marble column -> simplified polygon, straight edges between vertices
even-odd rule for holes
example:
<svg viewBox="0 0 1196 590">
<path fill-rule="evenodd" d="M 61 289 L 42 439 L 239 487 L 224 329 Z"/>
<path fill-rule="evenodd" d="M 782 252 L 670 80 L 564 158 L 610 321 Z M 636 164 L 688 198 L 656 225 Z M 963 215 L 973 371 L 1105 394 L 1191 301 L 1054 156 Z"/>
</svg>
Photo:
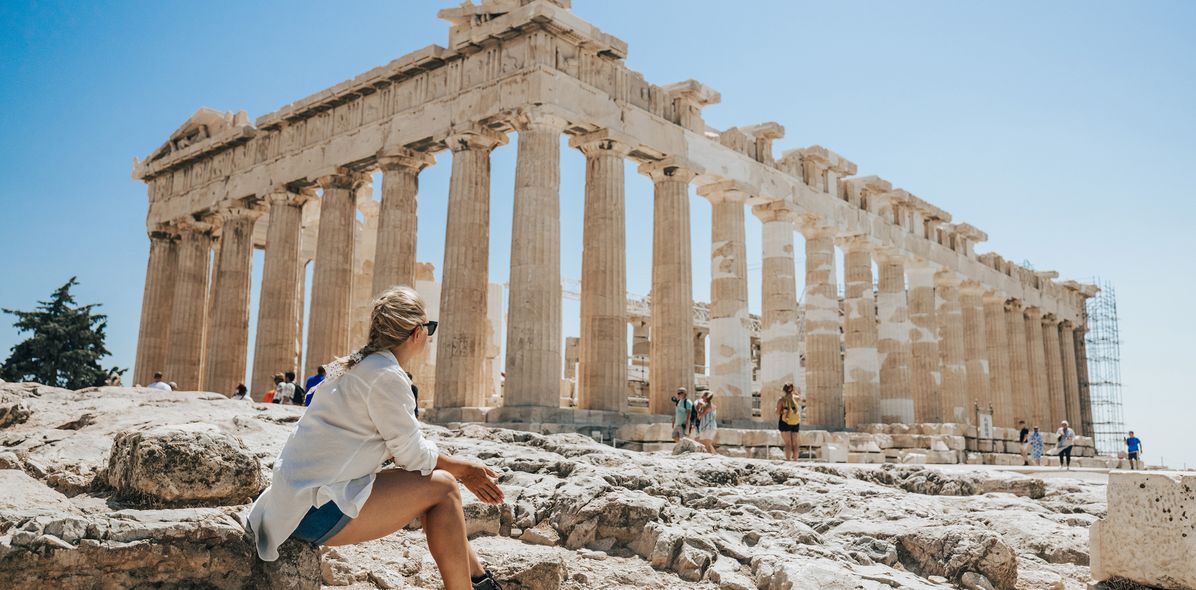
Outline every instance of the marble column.
<svg viewBox="0 0 1196 590">
<path fill-rule="evenodd" d="M 795 212 L 781 203 L 758 205 L 751 210 L 762 222 L 762 264 L 760 352 L 761 420 L 767 423 L 775 421 L 774 409 L 782 394 L 782 387 L 788 383 L 798 386 L 799 356 L 798 312 L 797 305 L 796 274 L 794 255 L 794 230 Z"/>
<path fill-rule="evenodd" d="M 299 261 L 299 238 L 302 227 L 302 209 L 304 203 L 314 198 L 310 189 L 302 193 L 279 191 L 268 196 L 269 204 L 266 242 L 264 255 L 251 386 L 251 392 L 255 397 L 272 388 L 272 374 L 289 370 L 299 371 L 299 355 L 301 348 L 301 332 L 296 318 L 302 314 L 302 290 L 295 287 L 303 284 L 302 267 Z"/>
<path fill-rule="evenodd" d="M 626 409 L 627 379 L 627 323 L 624 159 L 630 150 L 631 143 L 619 140 L 616 134 L 604 130 L 570 139 L 570 145 L 581 150 L 586 157 L 580 317 L 580 356 L 578 370 L 578 406 L 584 409 L 619 411 Z"/>
<path fill-rule="evenodd" d="M 436 388 L 434 404 L 438 408 L 482 407 L 493 392 L 485 391 L 482 385 L 488 335 L 488 270 L 490 223 L 490 156 L 493 148 L 508 141 L 505 136 L 482 130 L 450 136 L 446 142 L 453 155 L 448 201 L 440 308 L 441 329 L 437 334 L 435 378 Z"/>
<path fill-rule="evenodd" d="M 515 179 L 505 366 L 504 406 L 559 407 L 562 356 L 561 345 L 562 334 L 560 264 L 560 137 L 566 121 L 540 114 L 523 114 L 517 119 L 518 149 Z"/>
<path fill-rule="evenodd" d="M 805 238 L 806 261 L 804 326 L 805 370 L 807 421 L 811 428 L 838 430 L 844 429 L 843 372 L 840 308 L 837 292 L 833 230 L 807 217 L 799 222 L 799 229 Z"/>
<path fill-rule="evenodd" d="M 747 195 L 739 191 L 718 189 L 704 192 L 712 204 L 711 286 L 710 321 L 710 369 L 709 390 L 714 393 L 720 419 L 737 420 L 752 420 L 752 365 L 750 345 L 750 319 L 748 309 L 748 298 L 744 208 Z"/>
<path fill-rule="evenodd" d="M 165 371 L 169 342 L 171 314 L 178 254 L 177 249 L 178 236 L 162 228 L 149 232 L 150 246 L 143 297 L 139 334 L 137 346 L 133 384 L 145 386 L 152 382 L 154 373 Z"/>
<path fill-rule="evenodd" d="M 968 280 L 963 283 L 960 290 L 960 305 L 963 318 L 966 373 L 968 398 L 967 410 L 970 423 L 977 423 L 976 408 L 980 408 L 986 411 L 992 402 L 990 395 L 990 380 L 985 316 L 982 299 L 983 289 L 977 282 Z"/>
<path fill-rule="evenodd" d="M 1094 432 L 1087 357 L 1086 352 L 1086 324 L 1077 329 L 1074 335 L 1075 352 L 1077 365 L 1078 385 L 1080 401 L 1081 428 L 1077 430 L 1087 436 L 1093 436 Z"/>
<path fill-rule="evenodd" d="M 169 332 L 169 348 L 164 376 L 165 381 L 177 383 L 179 390 L 199 390 L 203 374 L 205 322 L 208 305 L 208 290 L 212 240 L 212 226 L 206 223 L 190 223 L 179 227 L 180 235 L 177 251 L 177 266 L 174 273 L 174 288 L 170 320 L 162 329 Z"/>
<path fill-rule="evenodd" d="M 1057 428 L 1060 421 L 1068 419 L 1066 406 L 1062 362 L 1060 351 L 1059 322 L 1053 314 L 1044 314 L 1042 321 L 1043 340 L 1045 363 L 1047 370 L 1051 428 Z"/>
<path fill-rule="evenodd" d="M 843 392 L 845 411 L 845 426 L 850 429 L 858 429 L 862 425 L 880 423 L 880 390 L 879 377 L 880 365 L 877 347 L 878 336 L 876 303 L 873 289 L 871 245 L 864 236 L 851 236 L 841 241 L 844 252 L 844 267 L 845 285 L 843 305 L 844 311 L 844 379 Z"/>
<path fill-rule="evenodd" d="M 1025 329 L 1028 360 L 1028 370 L 1031 386 L 1032 410 L 1031 419 L 1027 420 L 1029 426 L 1040 426 L 1044 432 L 1052 428 L 1051 401 L 1049 390 L 1049 376 L 1044 346 L 1043 315 L 1040 309 L 1036 307 L 1027 307 L 1025 311 Z"/>
<path fill-rule="evenodd" d="M 642 165 L 639 171 L 651 177 L 654 183 L 651 312 L 651 332 L 649 376 L 649 412 L 655 414 L 671 414 L 674 408 L 670 400 L 679 386 L 694 394 L 693 368 L 692 267 L 689 195 L 689 183 L 698 173 L 669 159 Z"/>
<path fill-rule="evenodd" d="M 710 331 L 702 328 L 695 328 L 693 335 L 694 347 L 693 371 L 695 375 L 707 375 L 706 356 L 706 344 L 707 340 L 710 336 Z M 709 389 L 713 390 L 713 386 Z"/>
<path fill-rule="evenodd" d="M 936 274 L 936 286 L 935 291 L 940 347 L 941 370 L 942 376 L 940 394 L 940 401 L 943 414 L 942 421 L 949 423 L 975 423 L 967 387 L 966 349 L 963 316 L 959 290 L 961 281 L 946 270 Z"/>
<path fill-rule="evenodd" d="M 940 393 L 942 377 L 939 344 L 938 314 L 936 307 L 935 284 L 934 278 L 936 270 L 927 263 L 912 263 L 907 268 L 909 285 L 908 296 L 911 330 L 910 335 L 911 367 L 911 391 L 914 402 L 915 421 L 921 423 L 937 423 L 943 421 L 944 416 Z"/>
<path fill-rule="evenodd" d="M 994 413 L 993 418 L 995 426 L 1010 428 L 1016 426 L 1012 390 L 1010 353 L 1008 326 L 1005 314 L 1005 297 L 991 290 L 983 296 L 983 306 L 989 374 L 990 379 L 989 386 L 990 397 Z"/>
<path fill-rule="evenodd" d="M 337 358 L 351 353 L 349 338 L 356 214 L 355 191 L 364 178 L 357 174 L 339 174 L 322 177 L 318 180 L 324 192 L 320 200 L 320 213 L 309 310 L 308 337 L 305 366 L 308 373 L 315 373 L 318 367 Z"/>
<path fill-rule="evenodd" d="M 919 333 L 911 323 L 907 296 L 904 259 L 897 253 L 879 252 L 876 258 L 878 275 L 877 290 L 878 338 L 877 347 L 879 364 L 880 421 L 884 423 L 896 423 L 911 424 L 915 422 L 915 405 L 911 383 L 911 340 Z"/>
<path fill-rule="evenodd" d="M 378 165 L 382 171 L 381 200 L 378 216 L 377 242 L 374 260 L 374 271 L 372 289 L 374 297 L 393 285 L 415 286 L 415 267 L 416 263 L 418 178 L 421 170 L 435 162 L 434 155 L 407 149 L 397 149 L 379 153 Z"/>
<path fill-rule="evenodd" d="M 1075 350 L 1074 331 L 1074 324 L 1069 321 L 1062 321 L 1060 325 L 1060 355 L 1062 363 L 1062 369 L 1066 412 L 1067 419 L 1072 427 L 1078 434 L 1086 435 L 1088 431 L 1082 431 L 1083 419 L 1081 412 L 1081 401 L 1078 383 L 1078 374 Z"/>
<path fill-rule="evenodd" d="M 373 189 L 372 180 L 368 178 L 358 186 L 356 193 L 355 202 L 360 221 L 355 219 L 354 226 L 355 231 L 353 261 L 353 282 L 350 301 L 350 329 L 349 346 L 350 350 L 356 350 L 367 344 L 374 297 L 373 286 L 374 266 L 377 244 L 380 203 L 373 199 Z"/>
<path fill-rule="evenodd" d="M 1028 352 L 1025 314 L 1022 302 L 1015 299 L 1009 299 L 1006 303 L 1004 309 L 1008 342 L 1008 351 L 1010 370 L 1010 386 L 1012 405 L 1012 422 L 1015 427 L 1017 422 L 1024 420 L 1030 427 L 1035 415 L 1034 400 L 1030 369 L 1031 365 Z"/>
<path fill-rule="evenodd" d="M 262 211 L 250 208 L 235 207 L 221 211 L 222 221 L 215 269 L 212 274 L 211 315 L 208 320 L 206 376 L 203 382 L 205 389 L 231 396 L 237 385 L 244 382 L 247 369 L 252 256 L 253 252 L 253 228 Z"/>
</svg>

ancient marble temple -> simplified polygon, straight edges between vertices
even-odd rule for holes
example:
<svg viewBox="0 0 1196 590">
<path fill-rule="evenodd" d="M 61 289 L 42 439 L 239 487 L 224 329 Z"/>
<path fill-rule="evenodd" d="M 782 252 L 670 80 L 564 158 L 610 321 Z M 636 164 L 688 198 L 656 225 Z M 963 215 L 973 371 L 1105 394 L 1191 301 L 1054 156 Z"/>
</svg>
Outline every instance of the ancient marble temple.
<svg viewBox="0 0 1196 590">
<path fill-rule="evenodd" d="M 502 301 L 489 283 L 490 157 L 494 149 L 517 149 L 509 288 L 502 412 L 550 417 L 567 411 L 599 422 L 627 415 L 630 346 L 647 359 L 648 412 L 671 413 L 670 396 L 677 386 L 694 387 L 694 357 L 690 193 L 710 201 L 713 217 L 708 321 L 711 389 L 721 399 L 720 418 L 733 425 L 752 421 L 753 332 L 758 333 L 758 406 L 771 409 L 787 381 L 802 384 L 808 427 L 847 430 L 869 423 L 976 422 L 988 412 L 998 427 L 1023 419 L 1048 426 L 1066 418 L 1084 435 L 1091 426 L 1084 346 L 1085 302 L 1096 289 L 1014 264 L 995 253 L 976 254 L 987 234 L 879 176 L 857 174 L 857 164 L 819 145 L 773 153 L 785 129 L 776 122 L 752 122 L 720 131 L 705 124 L 702 109 L 721 100 L 718 92 L 693 79 L 659 86 L 626 67 L 627 44 L 573 15 L 568 0 L 483 0 L 439 12 L 451 25 L 447 47 L 429 46 L 257 118 L 202 109 L 132 170 L 148 187 L 149 256 L 134 380 L 146 384 L 159 369 L 182 388 L 230 392 L 253 354 L 252 392 L 268 390 L 270 373 L 290 366 L 308 372 L 364 343 L 369 299 L 390 284 L 416 284 L 416 232 L 442 232 L 445 246 L 436 305 L 442 327 L 436 336 L 433 419 L 466 419 L 491 400 L 485 379 L 490 309 Z M 586 158 L 583 210 L 581 243 L 580 332 L 576 353 L 576 408 L 560 409 L 563 354 L 560 266 L 560 134 Z M 627 253 L 647 246 L 647 238 L 626 236 L 623 165 L 630 158 L 654 184 L 650 317 L 635 319 L 635 343 L 628 346 Z M 420 172 L 433 165 L 452 166 L 448 194 L 419 194 Z M 445 227 L 417 227 L 418 199 L 448 199 Z M 255 327 L 248 324 L 253 250 L 264 249 L 260 306 Z M 763 225 L 762 252 L 747 252 L 744 227 L 749 213 Z M 762 292 L 762 312 L 754 331 L 748 311 L 748 292 Z M 762 284 L 747 284 L 747 259 L 763 260 Z M 805 244 L 805 268 L 795 268 L 794 244 Z M 310 300 L 305 307 L 305 268 L 311 264 Z M 255 350 L 248 350 L 249 330 L 256 330 Z"/>
</svg>

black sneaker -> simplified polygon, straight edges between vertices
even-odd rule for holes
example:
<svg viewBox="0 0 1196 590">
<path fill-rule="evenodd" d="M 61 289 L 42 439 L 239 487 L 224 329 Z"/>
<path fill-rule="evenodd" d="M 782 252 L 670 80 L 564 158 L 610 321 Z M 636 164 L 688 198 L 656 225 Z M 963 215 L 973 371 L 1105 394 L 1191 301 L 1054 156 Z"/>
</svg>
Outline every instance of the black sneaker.
<svg viewBox="0 0 1196 590">
<path fill-rule="evenodd" d="M 501 587 L 493 577 L 492 573 L 487 569 L 483 575 L 481 576 L 471 578 L 473 590 L 502 590 Z"/>
</svg>

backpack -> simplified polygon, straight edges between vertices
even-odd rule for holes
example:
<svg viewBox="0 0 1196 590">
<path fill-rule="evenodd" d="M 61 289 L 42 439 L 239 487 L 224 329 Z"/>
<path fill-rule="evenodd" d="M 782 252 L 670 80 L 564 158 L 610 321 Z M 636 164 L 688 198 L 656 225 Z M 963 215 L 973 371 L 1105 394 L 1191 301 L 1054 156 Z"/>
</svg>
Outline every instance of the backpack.
<svg viewBox="0 0 1196 590">
<path fill-rule="evenodd" d="M 792 426 L 800 424 L 801 419 L 800 412 L 800 406 L 796 403 L 791 403 L 787 396 L 783 400 L 783 407 L 781 419 L 784 424 Z"/>
<path fill-rule="evenodd" d="M 700 420 L 699 418 L 697 404 L 693 402 L 689 402 L 691 406 L 689 419 L 691 427 L 698 427 Z"/>
<path fill-rule="evenodd" d="M 292 396 L 292 403 L 295 405 L 303 405 L 305 398 L 306 391 L 296 382 L 293 383 L 294 388 L 294 392 Z"/>
</svg>

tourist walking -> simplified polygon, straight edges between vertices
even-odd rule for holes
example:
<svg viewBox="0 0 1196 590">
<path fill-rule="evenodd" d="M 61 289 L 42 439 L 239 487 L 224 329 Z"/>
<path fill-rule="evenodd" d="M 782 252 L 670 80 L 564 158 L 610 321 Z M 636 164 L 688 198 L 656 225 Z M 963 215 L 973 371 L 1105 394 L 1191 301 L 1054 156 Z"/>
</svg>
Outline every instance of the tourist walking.
<svg viewBox="0 0 1196 590">
<path fill-rule="evenodd" d="M 776 407 L 776 414 L 778 418 L 778 427 L 783 441 L 785 461 L 798 461 L 800 450 L 800 439 L 801 405 L 800 393 L 792 383 L 786 383 L 783 387 L 783 395 L 778 401 Z"/>
<path fill-rule="evenodd" d="M 683 386 L 676 389 L 676 393 L 671 399 L 675 405 L 675 413 L 673 422 L 672 439 L 675 443 L 687 435 L 687 430 L 690 419 L 690 414 L 694 407 L 693 402 L 687 399 L 687 391 Z"/>
<path fill-rule="evenodd" d="M 294 371 L 289 370 L 284 373 L 285 383 L 289 384 L 293 390 L 290 399 L 292 404 L 297 405 L 305 405 L 305 389 L 295 382 L 296 376 Z"/>
<path fill-rule="evenodd" d="M 230 399 L 238 401 L 252 401 L 251 397 L 248 394 L 248 389 L 243 383 L 239 383 L 235 388 L 235 392 Z"/>
<path fill-rule="evenodd" d="M 1019 434 L 1019 445 L 1021 457 L 1025 466 L 1029 464 L 1028 456 L 1029 448 L 1029 443 L 1028 439 L 1030 431 L 1026 425 L 1025 421 L 1023 420 L 1018 422 Z"/>
<path fill-rule="evenodd" d="M 714 443 L 717 433 L 717 407 L 713 400 L 713 392 L 707 391 L 697 405 L 698 420 L 697 439 L 706 449 L 710 453 L 716 453 Z"/>
<path fill-rule="evenodd" d="M 1044 450 L 1044 440 L 1041 432 L 1038 426 L 1035 426 L 1028 438 L 1030 449 L 1031 464 L 1037 466 L 1041 465 L 1041 460 Z"/>
<path fill-rule="evenodd" d="M 1060 465 L 1062 469 L 1070 470 L 1071 457 L 1075 436 L 1074 430 L 1070 429 L 1068 422 L 1065 420 L 1060 422 L 1060 427 L 1056 432 L 1058 439 L 1056 445 L 1056 450 L 1060 460 Z"/>
<path fill-rule="evenodd" d="M 155 372 L 153 376 L 155 380 L 146 387 L 164 391 L 172 391 L 172 387 L 170 385 L 163 381 L 163 376 L 161 372 Z"/>
<path fill-rule="evenodd" d="M 272 403 L 277 404 L 290 405 L 292 400 L 294 389 L 294 385 L 290 383 L 285 382 L 284 374 L 280 373 L 274 376 L 273 380 L 275 385 Z"/>
<path fill-rule="evenodd" d="M 1133 431 L 1129 431 L 1128 436 L 1125 440 L 1127 447 L 1127 454 L 1130 464 L 1130 470 L 1142 469 L 1142 463 L 1141 456 L 1143 452 L 1143 448 L 1142 441 L 1135 435 Z"/>
<path fill-rule="evenodd" d="M 321 398 L 301 418 L 274 464 L 271 485 L 256 499 L 245 522 L 255 539 L 258 556 L 269 562 L 279 559 L 279 547 L 288 537 L 319 545 L 333 546 L 360 543 L 386 536 L 419 519 L 446 590 L 500 590 L 468 541 L 459 482 L 485 504 L 500 505 L 505 496 L 496 483 L 499 474 L 481 463 L 440 453 L 434 443 L 424 437 L 414 416 L 415 400 L 402 365 L 409 364 L 427 345 L 429 333 L 424 304 L 416 290 L 404 286 L 387 289 L 373 303 L 368 344 L 356 353 L 330 364 L 328 381 L 321 385 Z M 383 462 L 393 457 L 394 468 L 379 469 Z"/>
<path fill-rule="evenodd" d="M 317 370 L 317 374 L 313 375 L 306 379 L 304 386 L 305 390 L 309 392 L 315 387 L 326 379 L 326 370 L 324 366 L 320 366 Z"/>
</svg>

